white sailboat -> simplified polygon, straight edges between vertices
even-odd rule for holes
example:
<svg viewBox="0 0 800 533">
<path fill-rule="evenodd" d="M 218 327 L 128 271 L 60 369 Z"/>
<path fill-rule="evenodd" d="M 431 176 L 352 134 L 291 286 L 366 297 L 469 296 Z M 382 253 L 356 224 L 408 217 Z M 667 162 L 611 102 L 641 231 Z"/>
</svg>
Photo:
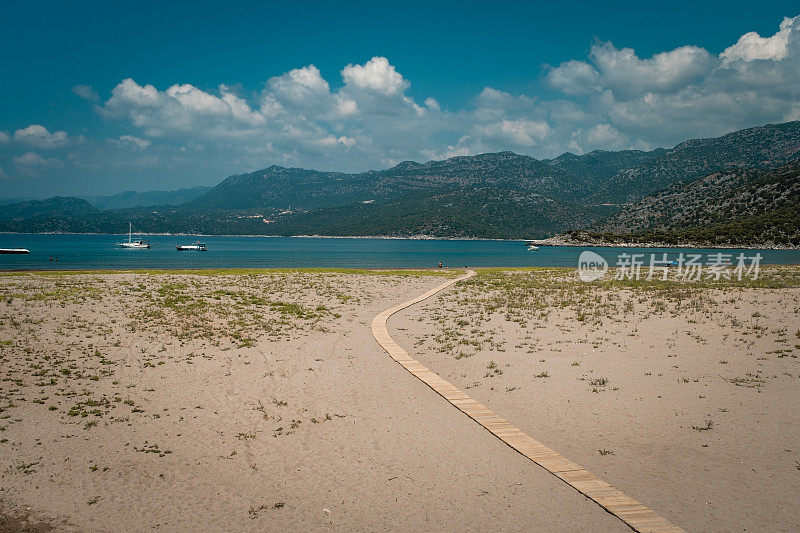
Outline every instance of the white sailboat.
<svg viewBox="0 0 800 533">
<path fill-rule="evenodd" d="M 132 223 L 129 223 L 129 238 L 127 242 L 118 243 L 118 247 L 137 249 L 151 248 L 149 242 L 141 240 L 135 241 L 132 240 Z"/>
</svg>

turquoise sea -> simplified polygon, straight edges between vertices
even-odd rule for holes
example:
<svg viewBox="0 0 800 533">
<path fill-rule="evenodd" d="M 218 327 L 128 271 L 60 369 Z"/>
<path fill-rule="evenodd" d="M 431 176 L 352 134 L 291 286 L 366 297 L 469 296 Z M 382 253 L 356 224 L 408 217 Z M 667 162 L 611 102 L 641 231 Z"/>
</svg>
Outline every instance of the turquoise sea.
<svg viewBox="0 0 800 533">
<path fill-rule="evenodd" d="M 0 234 L 0 248 L 27 248 L 32 252 L 27 255 L 0 255 L 0 270 L 33 269 L 240 268 L 309 267 L 378 268 L 420 268 L 435 267 L 440 260 L 445 267 L 536 266 L 554 266 L 575 267 L 581 252 L 586 249 L 593 250 L 615 265 L 619 254 L 645 253 L 649 262 L 649 253 L 667 253 L 670 260 L 677 258 L 679 253 L 698 253 L 706 255 L 720 252 L 738 255 L 742 250 L 716 250 L 677 248 L 542 247 L 537 251 L 528 251 L 521 241 L 463 240 L 437 240 L 366 238 L 361 239 L 288 237 L 210 236 L 198 238 L 208 246 L 207 252 L 177 252 L 176 244 L 191 244 L 199 239 L 194 236 L 157 235 L 143 237 L 151 242 L 152 248 L 143 250 L 118 248 L 116 243 L 127 239 L 127 235 L 31 234 Z M 744 252 L 749 256 L 761 253 L 761 264 L 800 264 L 800 250 L 754 250 Z"/>
</svg>

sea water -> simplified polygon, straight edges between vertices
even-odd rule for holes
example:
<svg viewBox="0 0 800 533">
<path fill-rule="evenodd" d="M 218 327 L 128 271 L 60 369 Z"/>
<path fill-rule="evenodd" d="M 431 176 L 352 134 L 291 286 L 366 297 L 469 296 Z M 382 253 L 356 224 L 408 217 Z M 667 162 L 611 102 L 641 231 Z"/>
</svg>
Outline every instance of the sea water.
<svg viewBox="0 0 800 533">
<path fill-rule="evenodd" d="M 207 245 L 208 251 L 176 251 L 176 244 L 191 244 L 198 240 L 197 236 L 155 235 L 143 237 L 151 243 L 151 249 L 123 249 L 116 244 L 127 240 L 127 235 L 39 234 L 0 234 L 0 248 L 27 248 L 32 253 L 25 255 L 0 255 L 0 270 L 23 269 L 127 269 L 278 268 L 332 267 L 349 268 L 432 268 L 440 262 L 446 267 L 522 267 L 527 266 L 556 267 L 577 267 L 579 254 L 584 250 L 591 250 L 606 258 L 611 266 L 616 265 L 619 254 L 646 254 L 645 261 L 649 261 L 649 254 L 656 253 L 659 260 L 665 252 L 671 261 L 681 253 L 703 254 L 704 262 L 706 255 L 719 253 L 732 254 L 732 262 L 743 250 L 691 249 L 685 248 L 540 247 L 539 251 L 529 251 L 522 241 L 360 238 L 263 237 L 255 236 L 207 236 L 198 238 Z M 800 264 L 800 250 L 744 250 L 748 257 L 761 254 L 761 264 Z"/>
</svg>

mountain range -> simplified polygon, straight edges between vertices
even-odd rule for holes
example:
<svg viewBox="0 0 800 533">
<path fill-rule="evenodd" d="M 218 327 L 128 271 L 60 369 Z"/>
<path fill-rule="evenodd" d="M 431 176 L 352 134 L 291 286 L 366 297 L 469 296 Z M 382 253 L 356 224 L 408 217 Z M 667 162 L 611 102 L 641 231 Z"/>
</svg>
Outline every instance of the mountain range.
<svg viewBox="0 0 800 533">
<path fill-rule="evenodd" d="M 213 187 L 201 186 L 190 187 L 172 191 L 162 191 L 164 190 L 142 192 L 126 191 L 108 196 L 84 196 L 81 197 L 97 208 L 102 210 L 119 209 L 160 205 L 179 205 L 190 201 L 208 192 Z"/>
<path fill-rule="evenodd" d="M 572 232 L 571 237 L 577 239 L 581 237 L 599 241 L 660 242 L 668 244 L 697 243 L 712 245 L 748 246 L 753 244 L 779 246 L 800 246 L 800 162 L 796 161 L 772 170 L 736 169 L 711 174 L 687 183 L 677 183 L 646 197 L 614 215 L 588 232 Z"/>
<path fill-rule="evenodd" d="M 796 160 L 800 157 L 800 121 L 749 128 L 715 138 L 689 140 L 669 149 L 646 151 L 595 151 L 580 155 L 566 153 L 553 159 L 540 159 L 508 152 L 463 156 L 423 163 L 407 161 L 385 170 L 349 174 L 273 166 L 246 174 L 232 175 L 208 190 L 200 187 L 171 192 L 128 193 L 102 198 L 55 198 L 0 206 L 0 231 L 124 232 L 130 220 L 139 232 L 286 235 L 369 235 L 510 238 L 546 237 L 569 230 L 585 230 L 614 240 L 614 235 L 636 240 L 658 234 L 677 239 L 697 238 L 704 242 L 743 239 L 799 245 L 797 223 L 788 219 L 780 231 L 769 232 L 769 217 L 792 214 L 798 205 Z M 714 227 L 714 234 L 702 230 Z"/>
</svg>

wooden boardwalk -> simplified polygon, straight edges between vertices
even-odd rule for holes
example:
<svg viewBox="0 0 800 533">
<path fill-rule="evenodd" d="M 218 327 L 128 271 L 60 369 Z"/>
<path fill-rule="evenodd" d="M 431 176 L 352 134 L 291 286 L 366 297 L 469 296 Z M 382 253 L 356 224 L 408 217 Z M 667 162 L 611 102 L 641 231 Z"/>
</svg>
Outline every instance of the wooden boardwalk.
<svg viewBox="0 0 800 533">
<path fill-rule="evenodd" d="M 512 448 L 565 482 L 609 512 L 616 516 L 635 531 L 646 532 L 681 532 L 682 530 L 644 505 L 611 486 L 582 467 L 537 441 L 414 359 L 393 340 L 387 331 L 387 319 L 395 313 L 424 300 L 460 281 L 476 275 L 470 269 L 465 275 L 451 280 L 413 299 L 400 304 L 377 315 L 372 322 L 371 327 L 374 337 L 393 359 L 453 405 Z"/>
</svg>

